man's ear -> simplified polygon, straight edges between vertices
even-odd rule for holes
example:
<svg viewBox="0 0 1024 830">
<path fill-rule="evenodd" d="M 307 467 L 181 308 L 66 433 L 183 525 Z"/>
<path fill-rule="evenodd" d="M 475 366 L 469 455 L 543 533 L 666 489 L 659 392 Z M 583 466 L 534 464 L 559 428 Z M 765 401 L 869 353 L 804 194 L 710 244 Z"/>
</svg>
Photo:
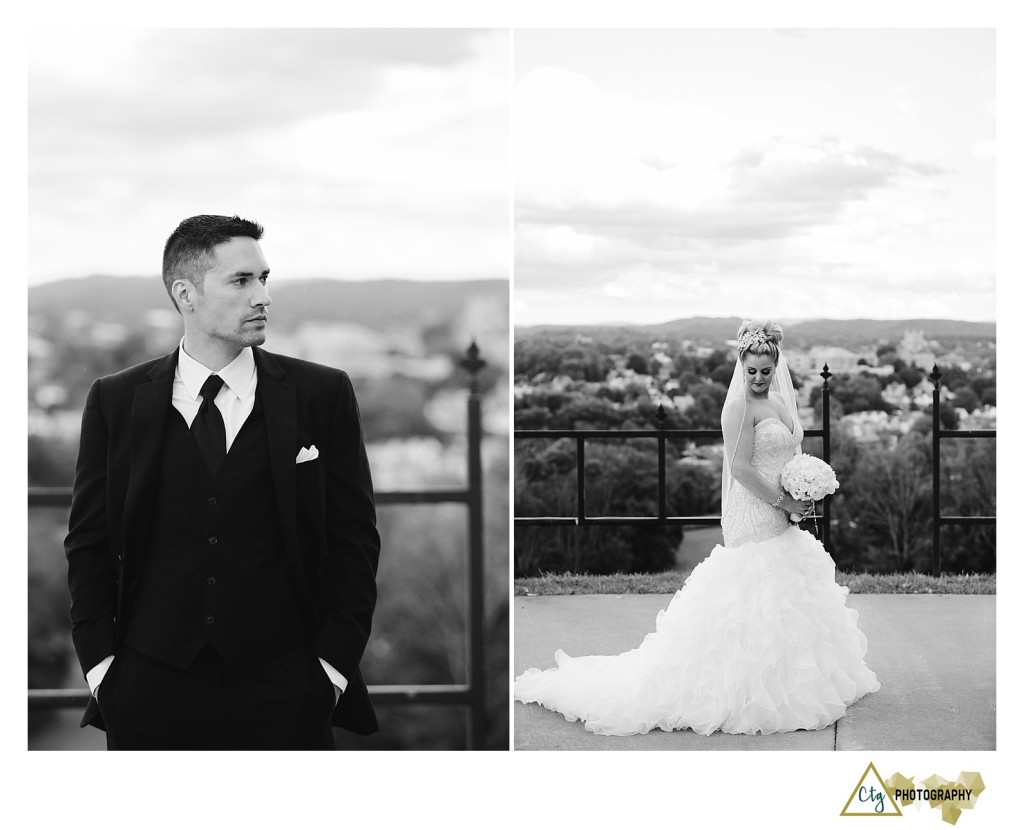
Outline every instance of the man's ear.
<svg viewBox="0 0 1024 830">
<path fill-rule="evenodd" d="M 180 312 L 183 314 L 195 311 L 195 300 L 196 296 L 199 292 L 195 285 L 189 280 L 180 278 L 173 281 L 171 287 L 171 295 L 178 307 Z"/>
</svg>

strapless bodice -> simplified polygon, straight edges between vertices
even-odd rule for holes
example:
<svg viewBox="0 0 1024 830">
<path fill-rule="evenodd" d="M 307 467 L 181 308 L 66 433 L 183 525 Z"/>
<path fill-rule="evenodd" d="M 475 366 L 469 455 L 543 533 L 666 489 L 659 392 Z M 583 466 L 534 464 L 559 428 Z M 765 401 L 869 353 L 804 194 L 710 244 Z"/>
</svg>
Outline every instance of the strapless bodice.
<svg viewBox="0 0 1024 830">
<path fill-rule="evenodd" d="M 735 547 L 749 541 L 764 541 L 780 534 L 790 526 L 785 513 L 764 501 L 734 479 L 722 519 L 724 540 L 727 547 Z M 792 433 L 779 418 L 770 417 L 761 420 L 754 425 L 753 447 L 751 464 L 760 475 L 777 487 L 782 469 L 795 454 L 803 438 L 803 429 L 799 422 L 795 422 Z"/>
</svg>

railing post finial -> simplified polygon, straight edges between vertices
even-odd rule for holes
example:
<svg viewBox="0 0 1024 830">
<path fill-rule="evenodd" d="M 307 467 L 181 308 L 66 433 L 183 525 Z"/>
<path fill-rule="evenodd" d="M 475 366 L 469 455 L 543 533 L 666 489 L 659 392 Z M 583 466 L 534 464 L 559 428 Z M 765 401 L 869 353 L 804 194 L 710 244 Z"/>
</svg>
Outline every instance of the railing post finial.
<svg viewBox="0 0 1024 830">
<path fill-rule="evenodd" d="M 663 404 L 659 404 L 654 416 L 655 418 L 657 429 L 664 429 L 668 416 Z"/>
<path fill-rule="evenodd" d="M 827 363 L 825 363 L 823 367 L 823 371 L 819 375 L 823 378 L 823 389 L 829 389 L 829 380 L 833 375 L 829 370 Z"/>
<path fill-rule="evenodd" d="M 478 392 L 478 374 L 488 363 L 480 357 L 480 351 L 474 338 L 466 351 L 466 355 L 460 362 L 461 367 L 469 373 L 470 377 L 470 391 L 474 393 Z"/>
<path fill-rule="evenodd" d="M 941 373 L 936 363 L 935 365 L 934 363 L 932 372 L 928 376 L 929 380 L 931 380 L 936 389 L 938 389 L 942 374 Z"/>
</svg>

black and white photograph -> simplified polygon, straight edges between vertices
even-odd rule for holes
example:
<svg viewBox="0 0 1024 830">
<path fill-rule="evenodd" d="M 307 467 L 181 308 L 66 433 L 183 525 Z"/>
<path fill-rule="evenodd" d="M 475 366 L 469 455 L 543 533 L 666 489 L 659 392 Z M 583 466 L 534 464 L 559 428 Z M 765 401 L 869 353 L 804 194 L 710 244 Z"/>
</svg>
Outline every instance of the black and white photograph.
<svg viewBox="0 0 1024 830">
<path fill-rule="evenodd" d="M 519 825 L 644 828 L 676 823 L 820 828 L 881 814 L 939 828 L 1001 827 L 1012 813 L 1018 604 L 1006 595 L 1022 577 L 1004 522 L 1017 497 L 1015 432 L 997 433 L 997 346 L 1012 350 L 1019 251 L 1021 25 L 1005 2 L 891 4 L 584 2 L 322 4 L 56 2 L 16 9 L 3 33 L 5 213 L 15 324 L 3 328 L 12 390 L 27 389 L 27 407 L 4 415 L 9 442 L 5 527 L 15 552 L 7 599 L 13 723 L 7 737 L 13 824 L 330 827 Z M 1002 407 L 1014 413 L 1022 386 L 1004 382 Z"/>
<path fill-rule="evenodd" d="M 506 29 L 35 28 L 28 35 L 28 750 L 509 750 L 509 109 L 510 32 Z"/>
<path fill-rule="evenodd" d="M 993 28 L 687 29 L 519 29 L 514 48 L 513 525 L 513 748 L 522 751 L 951 751 L 996 750 L 996 37 Z M 685 761 L 676 770 L 682 780 L 701 778 Z"/>
</svg>

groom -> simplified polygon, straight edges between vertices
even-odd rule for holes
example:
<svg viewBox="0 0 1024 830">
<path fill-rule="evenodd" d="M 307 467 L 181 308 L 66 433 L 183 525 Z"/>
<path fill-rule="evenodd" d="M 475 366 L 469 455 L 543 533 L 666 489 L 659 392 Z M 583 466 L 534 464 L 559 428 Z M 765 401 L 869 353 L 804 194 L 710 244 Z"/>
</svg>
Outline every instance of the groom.
<svg viewBox="0 0 1024 830">
<path fill-rule="evenodd" d="M 166 241 L 162 280 L 183 321 L 184 336 L 175 352 L 93 382 L 86 403 L 66 542 L 74 645 L 92 694 L 81 723 L 106 729 L 108 749 L 332 749 L 332 725 L 369 735 L 378 726 L 359 668 L 375 604 L 379 545 L 371 480 L 355 397 L 348 376 L 339 370 L 261 350 L 269 321 L 268 266 L 260 247 L 261 225 L 238 217 L 202 215 L 185 219 Z"/>
</svg>

